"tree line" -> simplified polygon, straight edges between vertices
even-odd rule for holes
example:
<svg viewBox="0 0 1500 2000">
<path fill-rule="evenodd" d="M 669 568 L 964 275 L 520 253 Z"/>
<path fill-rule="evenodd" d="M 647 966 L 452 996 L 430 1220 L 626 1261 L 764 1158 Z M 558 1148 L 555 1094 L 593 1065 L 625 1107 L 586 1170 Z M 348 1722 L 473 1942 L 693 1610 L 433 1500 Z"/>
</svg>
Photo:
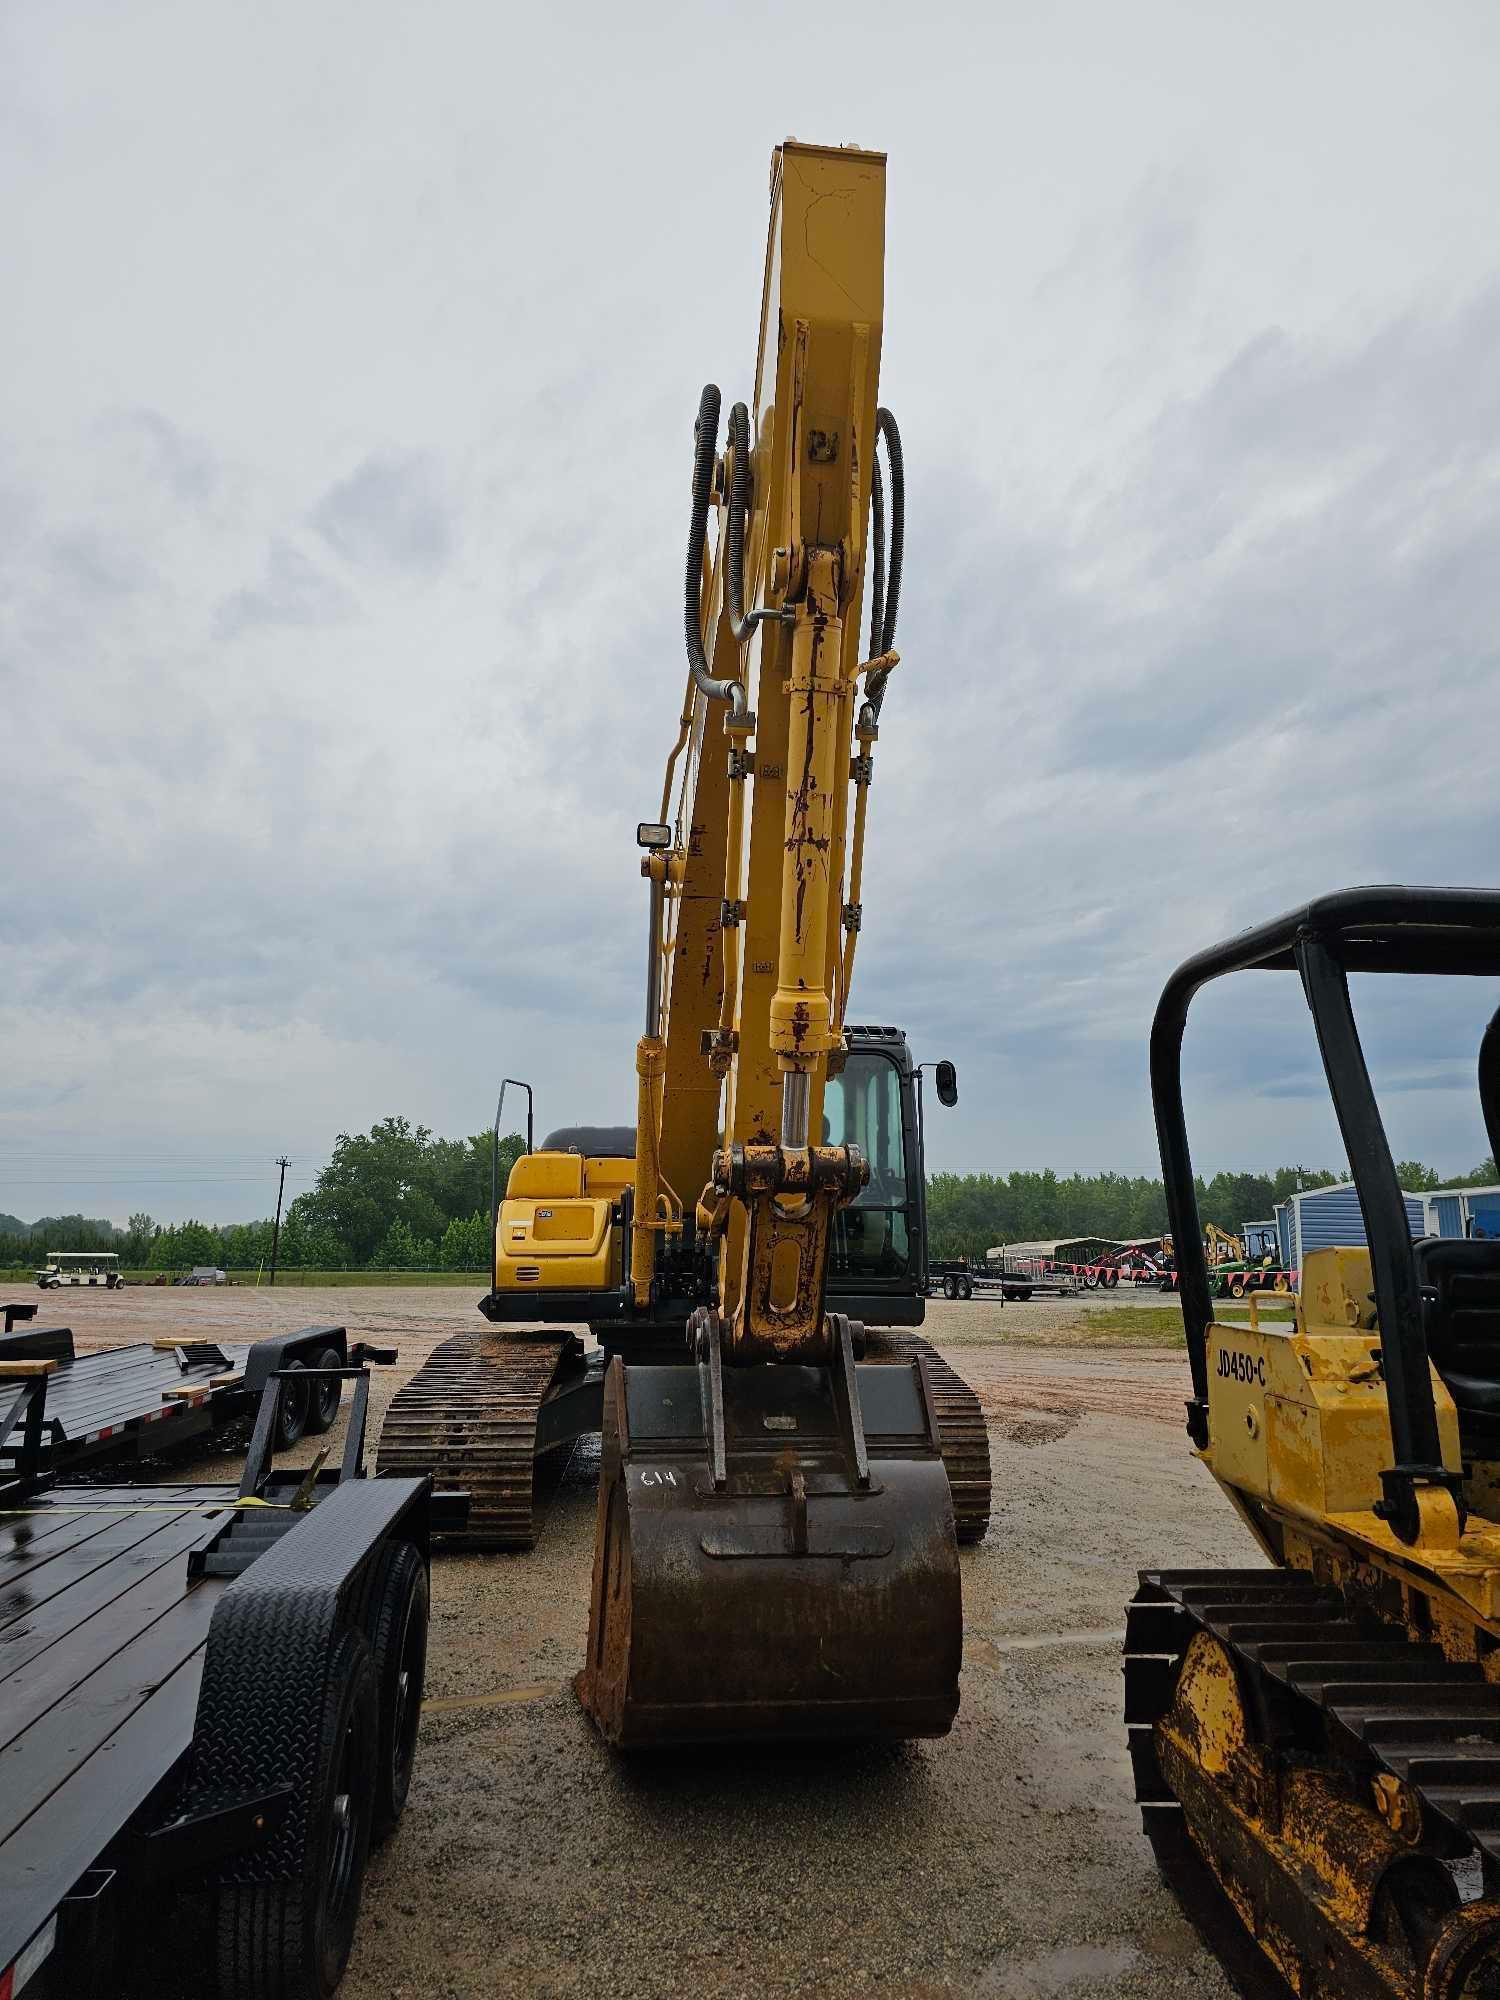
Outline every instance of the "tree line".
<svg viewBox="0 0 1500 2000">
<path fill-rule="evenodd" d="M 449 1141 L 399 1116 L 380 1121 L 365 1134 L 340 1134 L 313 1188 L 295 1197 L 282 1215 L 277 1266 L 289 1270 L 444 1270 L 486 1272 L 490 1263 L 491 1132 Z M 38 1262 L 44 1250 L 108 1250 L 118 1254 L 124 1267 L 172 1272 L 206 1264 L 239 1271 L 270 1267 L 275 1218 L 222 1225 L 193 1220 L 163 1226 L 141 1212 L 122 1230 L 108 1221 L 79 1215 L 47 1217 L 28 1227 L 13 1217 L 0 1217 L 0 1263 L 19 1268 Z M 511 1164 L 525 1150 L 523 1137 L 513 1133 L 499 1140 L 495 1179 L 502 1195 Z"/>
<path fill-rule="evenodd" d="M 313 1188 L 295 1197 L 282 1217 L 278 1262 L 286 1270 L 443 1270 L 485 1272 L 490 1268 L 491 1133 L 450 1141 L 394 1116 L 359 1134 L 340 1134 Z M 1162 1181 L 1108 1172 L 1089 1175 L 1020 1170 L 1005 1175 L 936 1173 L 927 1183 L 930 1251 L 936 1258 L 979 1257 L 991 1246 L 1008 1242 L 1090 1235 L 1118 1239 L 1156 1235 L 1168 1229 Z M 0 1264 L 21 1268 L 36 1263 L 46 1250 L 114 1250 L 125 1267 L 176 1272 L 199 1264 L 250 1271 L 270 1264 L 274 1219 L 219 1225 L 193 1220 L 165 1226 L 138 1212 L 123 1231 L 108 1221 L 79 1215 L 47 1217 L 30 1226 L 0 1215 Z M 1312 1188 L 1348 1178 L 1346 1171 L 1287 1165 L 1270 1174 L 1223 1172 L 1197 1182 L 1200 1215 L 1227 1231 L 1265 1217 L 1297 1187 Z M 1398 1179 L 1411 1191 L 1500 1181 L 1493 1158 L 1469 1172 L 1445 1177 L 1419 1161 L 1398 1162 Z M 502 1194 L 510 1166 L 525 1148 L 519 1133 L 499 1141 L 496 1182 Z"/>
<path fill-rule="evenodd" d="M 928 1179 L 929 1250 L 935 1258 L 982 1257 L 987 1248 L 1007 1243 L 1090 1236 L 1119 1240 L 1165 1234 L 1169 1226 L 1162 1180 L 1109 1173 L 1061 1177 L 1050 1171 L 1017 1171 L 1006 1175 L 937 1173 Z M 1236 1234 L 1244 1222 L 1271 1219 L 1275 1205 L 1296 1191 L 1348 1180 L 1347 1170 L 1299 1166 L 1284 1166 L 1269 1174 L 1223 1172 L 1195 1182 L 1201 1219 Z M 1470 1172 L 1446 1177 L 1418 1161 L 1397 1162 L 1398 1179 L 1404 1188 L 1415 1193 L 1450 1186 L 1493 1184 L 1497 1179 L 1494 1159 L 1487 1159 Z"/>
</svg>

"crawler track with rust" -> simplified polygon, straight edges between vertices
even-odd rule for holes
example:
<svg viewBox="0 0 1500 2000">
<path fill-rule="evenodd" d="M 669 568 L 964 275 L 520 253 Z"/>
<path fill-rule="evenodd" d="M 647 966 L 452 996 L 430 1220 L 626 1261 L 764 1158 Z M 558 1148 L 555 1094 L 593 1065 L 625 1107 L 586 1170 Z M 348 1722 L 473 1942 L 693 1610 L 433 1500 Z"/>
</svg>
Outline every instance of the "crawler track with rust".
<svg viewBox="0 0 1500 2000">
<path fill-rule="evenodd" d="M 1141 1572 L 1139 1593 L 1129 1606 L 1124 1657 L 1127 1726 L 1138 1801 L 1146 1830 L 1168 1869 L 1189 1828 L 1158 1754 L 1157 1728 L 1168 1714 L 1189 1645 L 1197 1633 L 1209 1633 L 1229 1654 L 1259 1737 L 1288 1757 L 1329 1772 L 1356 1799 L 1369 1799 L 1372 1780 L 1398 1784 L 1419 1809 L 1422 1850 L 1470 1860 L 1482 1871 L 1484 1888 L 1427 1967 L 1420 1993 L 1474 2000 L 1500 1995 L 1500 1925 L 1495 1898 L 1500 1885 L 1500 1689 L 1477 1662 L 1449 1659 L 1437 1643 L 1415 1639 L 1353 1606 L 1337 1588 L 1297 1569 Z M 1312 1904 L 1303 1921 L 1284 1922 L 1285 1932 L 1311 1961 L 1328 1943 L 1318 1939 Z M 1331 1979 L 1329 1994 L 1367 1990 Z"/>
<path fill-rule="evenodd" d="M 530 1549 L 536 1541 L 533 1505 L 537 1415 L 573 1343 L 572 1336 L 489 1329 L 455 1335 L 442 1343 L 392 1401 L 384 1421 L 377 1456 L 377 1476 L 432 1474 L 437 1488 L 459 1488 L 470 1495 L 468 1526 L 462 1532 L 434 1538 L 447 1548 L 479 1550 Z"/>
<path fill-rule="evenodd" d="M 953 1498 L 957 1541 L 963 1545 L 983 1540 L 991 1513 L 991 1473 L 988 1433 L 977 1395 L 922 1336 L 894 1329 L 869 1328 L 865 1358 L 874 1362 L 908 1362 L 920 1356 L 927 1361 L 938 1421 L 942 1454 Z"/>
</svg>

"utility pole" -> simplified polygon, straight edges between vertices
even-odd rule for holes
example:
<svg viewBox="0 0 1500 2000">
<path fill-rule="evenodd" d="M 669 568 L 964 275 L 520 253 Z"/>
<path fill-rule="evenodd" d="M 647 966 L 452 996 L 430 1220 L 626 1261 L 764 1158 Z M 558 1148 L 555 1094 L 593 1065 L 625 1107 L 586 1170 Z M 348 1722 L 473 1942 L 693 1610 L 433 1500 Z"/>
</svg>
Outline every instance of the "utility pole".
<svg viewBox="0 0 1500 2000">
<path fill-rule="evenodd" d="M 278 1156 L 276 1163 L 281 1169 L 274 1229 L 269 1283 L 273 1288 L 275 1283 L 279 1245 L 279 1235 L 286 1171 L 290 1163 L 288 1156 Z"/>
</svg>

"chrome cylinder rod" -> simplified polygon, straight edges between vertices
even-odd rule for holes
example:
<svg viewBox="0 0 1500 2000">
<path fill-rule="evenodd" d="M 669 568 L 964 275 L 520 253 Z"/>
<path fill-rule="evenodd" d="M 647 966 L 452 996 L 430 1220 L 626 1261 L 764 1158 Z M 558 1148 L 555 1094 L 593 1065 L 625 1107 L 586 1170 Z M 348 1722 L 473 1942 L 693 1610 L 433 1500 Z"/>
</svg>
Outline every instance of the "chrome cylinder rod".
<svg viewBox="0 0 1500 2000">
<path fill-rule="evenodd" d="M 795 1070 L 784 1073 L 782 1090 L 781 1143 L 786 1148 L 801 1149 L 808 1145 L 808 1136 L 811 1080 L 808 1072 Z"/>
</svg>

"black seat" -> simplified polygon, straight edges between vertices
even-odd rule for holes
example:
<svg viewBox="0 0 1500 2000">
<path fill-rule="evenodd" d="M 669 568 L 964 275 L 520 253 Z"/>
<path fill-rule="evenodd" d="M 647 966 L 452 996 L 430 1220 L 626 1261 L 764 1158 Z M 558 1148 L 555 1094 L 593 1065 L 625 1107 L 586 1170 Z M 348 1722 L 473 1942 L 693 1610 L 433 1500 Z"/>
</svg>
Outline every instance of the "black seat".
<svg viewBox="0 0 1500 2000">
<path fill-rule="evenodd" d="M 574 1152 L 587 1156 L 635 1158 L 636 1132 L 635 1127 L 603 1126 L 575 1126 L 556 1130 L 544 1138 L 542 1150 Z"/>
<path fill-rule="evenodd" d="M 1428 1350 L 1457 1407 L 1465 1457 L 1500 1458 L 1500 1241 L 1441 1239 L 1426 1236 L 1414 1244 L 1418 1277 L 1422 1288 Z"/>
</svg>

